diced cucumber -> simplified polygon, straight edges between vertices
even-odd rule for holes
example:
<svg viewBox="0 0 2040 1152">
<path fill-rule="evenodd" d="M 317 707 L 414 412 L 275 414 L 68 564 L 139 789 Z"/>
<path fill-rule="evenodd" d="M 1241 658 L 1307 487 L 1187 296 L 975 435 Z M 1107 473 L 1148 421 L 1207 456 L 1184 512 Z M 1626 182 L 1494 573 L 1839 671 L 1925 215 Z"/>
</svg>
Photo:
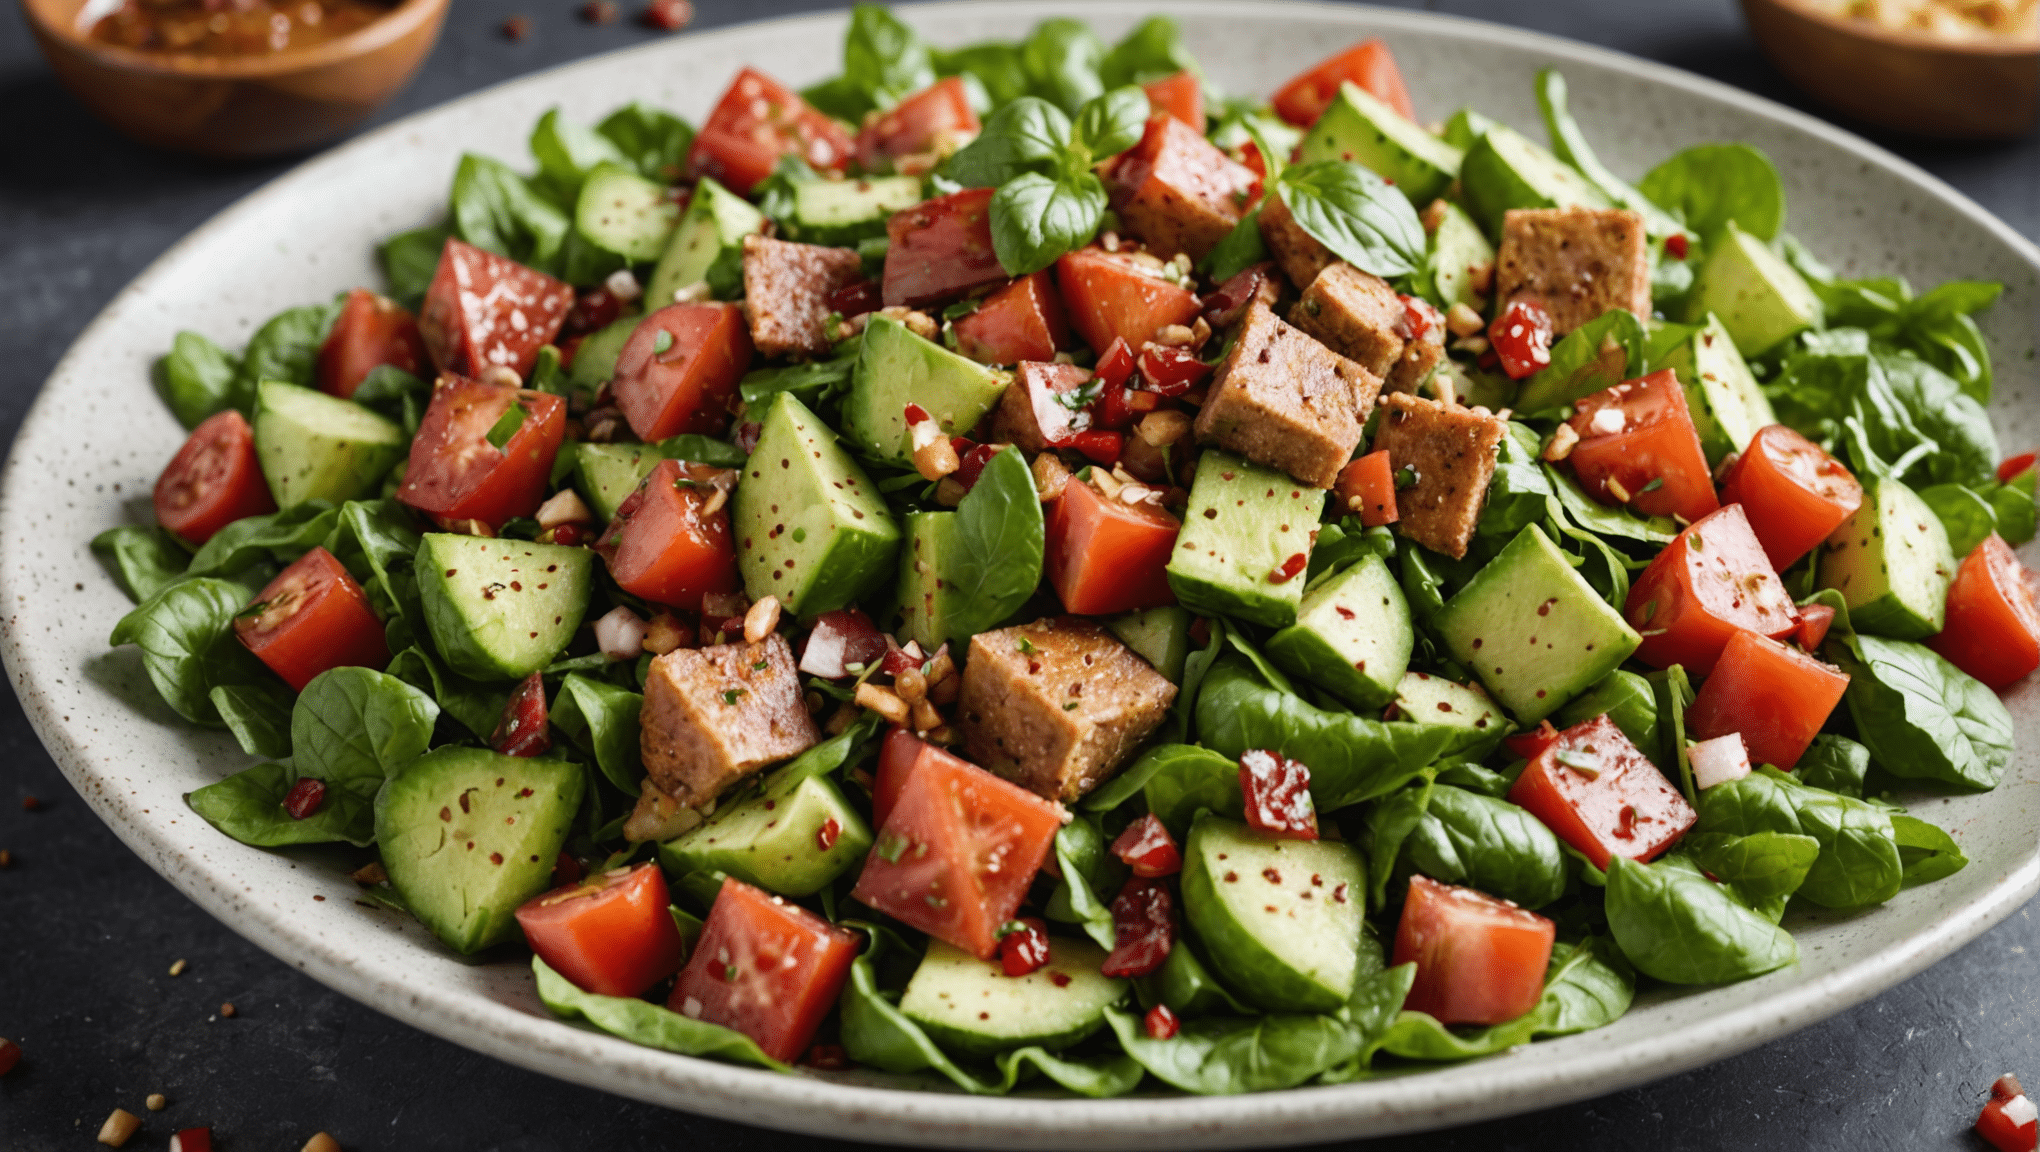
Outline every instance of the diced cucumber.
<svg viewBox="0 0 2040 1152">
<path fill-rule="evenodd" d="M 337 504 L 373 492 L 381 480 L 407 454 L 409 442 L 403 428 L 359 404 L 288 383 L 265 381 L 258 386 L 253 438 L 262 471 L 277 507 L 286 509 L 310 499 L 324 499 Z"/>
<path fill-rule="evenodd" d="M 1347 80 L 1299 145 L 1298 163 L 1328 160 L 1352 160 L 1396 184 L 1420 209 L 1442 194 L 1459 173 L 1464 151 L 1432 135 L 1365 90 Z"/>
<path fill-rule="evenodd" d="M 585 548 L 429 532 L 422 539 L 415 563 L 429 633 L 449 666 L 460 675 L 487 682 L 520 679 L 548 665 L 570 642 L 588 607 L 594 553 Z"/>
<path fill-rule="evenodd" d="M 1221 450 L 1207 449 L 1200 456 L 1176 550 L 1167 568 L 1167 578 L 1180 603 L 1191 611 L 1237 617 L 1278 629 L 1294 622 L 1305 584 L 1299 556 L 1307 558 L 1325 498 L 1324 490 L 1298 484 L 1284 473 L 1256 465 Z"/>
<path fill-rule="evenodd" d="M 1838 590 L 1847 603 L 1851 625 L 1859 632 L 1907 640 L 1922 640 L 1940 631 L 1945 623 L 1947 593 L 1958 565 L 1944 526 L 1930 507 L 1906 486 L 1895 479 L 1866 479 L 1862 506 L 1818 549 L 1818 586 Z"/>
<path fill-rule="evenodd" d="M 1128 982 L 1100 974 L 1105 952 L 1087 940 L 1058 936 L 1050 938 L 1050 960 L 1045 966 L 1021 978 L 1004 975 L 999 959 L 983 960 L 939 940 L 933 940 L 901 997 L 899 1008 L 945 1047 L 969 1055 L 987 1055 L 1031 1045 L 1058 1051 L 1085 1038 L 1103 1026 L 1105 1009 L 1125 999 Z"/>
<path fill-rule="evenodd" d="M 1133 612 L 1108 620 L 1107 627 L 1124 643 L 1145 659 L 1166 678 L 1180 684 L 1191 645 L 1190 630 L 1193 620 L 1191 613 L 1180 606 L 1168 605 Z"/>
<path fill-rule="evenodd" d="M 690 203 L 668 240 L 645 294 L 646 309 L 653 312 L 674 302 L 675 290 L 707 281 L 715 299 L 733 299 L 742 294 L 741 253 L 743 237 L 762 231 L 768 221 L 756 207 L 709 177 L 698 181 Z"/>
<path fill-rule="evenodd" d="M 1252 1001 L 1271 1011 L 1329 1012 L 1337 1010 L 1349 997 L 1358 970 L 1367 875 L 1359 851 L 1342 842 L 1276 839 L 1208 813 L 1195 820 L 1185 846 L 1182 891 L 1185 916 L 1222 978 Z"/>
<path fill-rule="evenodd" d="M 777 894 L 790 897 L 811 896 L 864 859 L 874 839 L 867 823 L 846 801 L 836 786 L 823 777 L 809 777 L 784 796 L 757 795 L 719 811 L 707 822 L 660 847 L 661 863 L 673 874 L 702 870 L 720 871 Z"/>
<path fill-rule="evenodd" d="M 1328 692 L 1358 709 L 1378 709 L 1394 699 L 1414 646 L 1414 633 L 1407 602 L 1397 579 L 1380 556 L 1370 556 L 1308 589 L 1301 602 L 1295 623 L 1271 636 L 1263 647 L 1268 657 L 1285 671 Z"/>
<path fill-rule="evenodd" d="M 621 255 L 631 263 L 644 263 L 660 258 L 679 218 L 679 208 L 664 187 L 620 166 L 604 163 L 592 171 L 583 184 L 576 204 L 575 225 L 583 237 L 602 249 Z"/>
</svg>

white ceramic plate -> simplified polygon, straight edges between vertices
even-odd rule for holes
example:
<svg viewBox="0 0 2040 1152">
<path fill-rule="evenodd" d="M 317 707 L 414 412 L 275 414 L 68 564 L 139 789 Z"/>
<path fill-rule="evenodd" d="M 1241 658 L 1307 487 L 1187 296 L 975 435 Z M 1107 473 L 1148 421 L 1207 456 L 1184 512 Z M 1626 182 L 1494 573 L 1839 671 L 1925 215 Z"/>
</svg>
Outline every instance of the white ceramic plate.
<svg viewBox="0 0 2040 1152">
<path fill-rule="evenodd" d="M 664 1054 L 556 1022 L 537 1002 L 524 964 L 465 965 L 408 919 L 364 905 L 348 878 L 313 858 L 248 849 L 211 830 L 180 798 L 246 763 L 228 736 L 184 726 L 155 698 L 133 649 L 109 653 L 104 638 L 129 605 L 87 550 L 87 538 L 108 525 L 146 521 L 149 489 L 182 434 L 148 387 L 148 364 L 187 326 L 234 345 L 275 310 L 377 280 L 371 242 L 438 214 L 456 158 L 466 148 L 521 163 L 530 126 L 549 105 L 587 122 L 624 100 L 646 99 L 700 119 L 742 61 L 803 85 L 838 70 L 843 16 L 829 14 L 682 37 L 521 79 L 390 126 L 307 163 L 227 210 L 172 249 L 116 298 L 62 361 L 22 427 L 0 488 L 0 653 L 34 726 L 69 779 L 132 849 L 214 916 L 314 978 L 424 1030 L 525 1067 L 644 1100 L 773 1127 L 892 1142 L 1008 1147 L 1174 1147 L 1291 1143 L 1460 1123 L 1598 1095 L 1729 1056 L 1860 1002 L 1931 964 L 1995 923 L 2040 889 L 2040 692 L 2026 684 L 2010 696 L 2021 750 L 2001 787 L 1988 796 L 1921 799 L 1914 810 L 1951 830 L 1973 861 L 1961 874 L 1860 914 L 1795 916 L 1800 965 L 1732 988 L 1648 995 L 1614 1026 L 1472 1063 L 1346 1086 L 1231 1098 L 1134 1097 L 1110 1101 L 972 1098 L 873 1076 L 783 1076 Z M 1377 33 L 1392 43 L 1424 116 L 1441 118 L 1463 103 L 1535 132 L 1532 74 L 1547 63 L 1565 69 L 1579 120 L 1614 170 L 1633 176 L 1677 148 L 1708 140 L 1748 140 L 1774 157 L 1789 189 L 1792 230 L 1845 272 L 1900 272 L 1921 286 L 1960 276 L 2004 281 L 2007 294 L 1983 322 L 1999 364 L 1995 418 L 2007 446 L 2040 441 L 2033 359 L 2040 251 L 1950 188 L 1870 145 L 1792 111 L 1668 68 L 1531 33 L 1417 13 L 1234 2 L 1172 5 L 1197 56 L 1227 90 L 1263 93 L 1337 47 Z M 910 19 L 940 45 L 1019 35 L 1051 10 L 1003 1 L 912 8 Z M 1109 40 L 1147 13 L 1149 3 L 1084 4 L 1081 10 Z"/>
</svg>

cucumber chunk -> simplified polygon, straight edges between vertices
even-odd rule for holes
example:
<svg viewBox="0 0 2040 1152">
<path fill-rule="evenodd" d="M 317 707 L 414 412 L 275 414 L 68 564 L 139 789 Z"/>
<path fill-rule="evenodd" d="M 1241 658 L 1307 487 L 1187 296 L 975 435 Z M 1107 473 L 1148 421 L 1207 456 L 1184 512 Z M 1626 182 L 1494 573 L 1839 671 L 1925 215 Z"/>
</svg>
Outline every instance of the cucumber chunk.
<svg viewBox="0 0 2040 1152">
<path fill-rule="evenodd" d="M 673 874 L 707 870 L 720 871 L 778 895 L 794 897 L 813 895 L 863 859 L 874 841 L 869 825 L 847 802 L 835 785 L 823 778 L 810 776 L 785 796 L 758 795 L 717 812 L 711 820 L 660 847 L 661 863 Z"/>
<path fill-rule="evenodd" d="M 520 679 L 546 666 L 570 641 L 588 606 L 594 552 L 584 548 L 438 533 L 424 535 L 415 561 L 428 630 L 449 666 L 459 674 L 485 682 Z"/>
<path fill-rule="evenodd" d="M 1104 1010 L 1124 999 L 1129 982 L 1101 975 L 1100 968 L 1107 954 L 1087 940 L 1051 936 L 1049 963 L 1022 978 L 1005 976 L 999 959 L 983 960 L 943 942 L 931 940 L 923 960 L 902 994 L 899 1009 L 944 1047 L 972 1055 L 987 1055 L 1031 1045 L 1057 1050 L 1084 1039 L 1104 1024 Z"/>
<path fill-rule="evenodd" d="M 1357 849 L 1339 842 L 1277 839 L 1207 813 L 1194 822 L 1187 841 L 1182 886 L 1185 915 L 1222 979 L 1269 1011 L 1330 1012 L 1346 1003 L 1358 971 L 1366 886 L 1364 865 Z"/>
<path fill-rule="evenodd" d="M 277 506 L 284 510 L 312 498 L 340 503 L 370 493 L 408 451 L 409 439 L 401 427 L 357 403 L 288 383 L 265 381 L 259 386 L 252 437 L 265 479 Z"/>
</svg>

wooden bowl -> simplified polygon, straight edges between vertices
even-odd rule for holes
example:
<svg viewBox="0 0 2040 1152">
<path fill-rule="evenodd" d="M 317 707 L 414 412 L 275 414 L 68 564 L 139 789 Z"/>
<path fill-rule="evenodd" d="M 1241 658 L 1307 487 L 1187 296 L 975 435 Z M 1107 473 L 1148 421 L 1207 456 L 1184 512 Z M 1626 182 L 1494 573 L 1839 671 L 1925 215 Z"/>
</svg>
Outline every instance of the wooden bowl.
<svg viewBox="0 0 2040 1152">
<path fill-rule="evenodd" d="M 404 0 L 387 15 L 347 35 L 322 44 L 260 56 L 215 56 L 142 52 L 89 39 L 80 19 L 86 0 L 20 0 L 40 47 L 63 83 L 99 117 L 136 140 L 170 149 L 216 157 L 260 157 L 301 151 L 342 134 L 372 114 L 408 81 L 434 46 L 450 0 Z"/>
<path fill-rule="evenodd" d="M 1741 0 L 1752 33 L 1775 65 L 1802 89 L 1839 112 L 1898 132 L 1939 139 L 1987 139 L 2017 136 L 2029 131 L 2040 117 L 2040 43 L 2009 39 L 1947 40 L 1922 32 L 1900 31 L 1815 11 L 1794 0 Z"/>
</svg>

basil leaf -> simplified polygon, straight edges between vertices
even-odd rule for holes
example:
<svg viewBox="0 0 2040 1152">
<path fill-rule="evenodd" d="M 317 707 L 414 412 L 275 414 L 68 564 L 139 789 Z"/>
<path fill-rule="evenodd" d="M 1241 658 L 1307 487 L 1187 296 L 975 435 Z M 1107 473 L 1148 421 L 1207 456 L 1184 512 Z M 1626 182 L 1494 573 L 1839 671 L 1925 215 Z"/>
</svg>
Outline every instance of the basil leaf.
<svg viewBox="0 0 2040 1152">
<path fill-rule="evenodd" d="M 1158 1079 L 1185 1092 L 1214 1095 L 1292 1088 L 1356 1056 L 1362 1040 L 1347 1022 L 1334 1015 L 1273 1014 L 1245 1017 L 1207 1017 L 1184 1022 L 1175 1036 L 1160 1041 L 1149 1038 L 1138 1015 L 1108 1007 L 1105 1019 L 1129 1057 Z"/>
<path fill-rule="evenodd" d="M 1388 908 L 1387 890 L 1405 843 L 1425 818 L 1434 782 L 1427 779 L 1383 798 L 1368 811 L 1369 883 L 1372 906 L 1378 910 Z"/>
<path fill-rule="evenodd" d="M 1580 171 L 1583 176 L 1617 206 L 1636 211 L 1643 216 L 1647 233 L 1654 238 L 1684 233 L 1682 226 L 1637 189 L 1613 174 L 1598 158 L 1568 108 L 1568 94 L 1566 80 L 1556 69 L 1548 67 L 1539 71 L 1536 78 L 1536 95 L 1551 141 L 1554 154 Z"/>
<path fill-rule="evenodd" d="M 1796 962 L 1799 952 L 1792 936 L 1735 898 L 1730 890 L 1707 879 L 1693 862 L 1674 854 L 1651 864 L 1639 864 L 1620 856 L 1612 857 L 1608 867 L 1605 908 L 1614 941 L 1638 971 L 1673 984 L 1717 984 L 1747 979 Z"/>
<path fill-rule="evenodd" d="M 936 75 L 929 47 L 919 34 L 881 5 L 862 3 L 853 6 L 844 45 L 844 79 L 868 99 L 872 107 L 891 107 L 901 99 L 935 82 Z"/>
<path fill-rule="evenodd" d="M 350 501 L 342 505 L 325 546 L 359 581 L 374 608 L 386 618 L 400 616 L 418 628 L 423 628 L 423 611 L 416 584 L 413 560 L 422 538 L 411 510 L 392 499 L 369 501 Z"/>
<path fill-rule="evenodd" d="M 792 1069 L 766 1055 L 750 1037 L 738 1031 L 689 1017 L 638 998 L 604 996 L 582 991 L 534 955 L 532 962 L 538 995 L 547 1008 L 563 1018 L 584 1020 L 596 1029 L 642 1045 L 690 1056 L 703 1056 L 785 1072 Z"/>
<path fill-rule="evenodd" d="M 1215 282 L 1222 284 L 1247 268 L 1270 258 L 1269 252 L 1258 223 L 1259 210 L 1258 205 L 1252 212 L 1244 214 L 1236 225 L 1206 256 L 1201 268 Z"/>
<path fill-rule="evenodd" d="M 275 759 L 290 756 L 292 749 L 290 727 L 294 695 L 286 685 L 272 681 L 221 685 L 211 688 L 209 699 L 243 750 L 252 755 Z"/>
<path fill-rule="evenodd" d="M 593 757 L 602 773 L 618 790 L 633 797 L 639 793 L 643 770 L 640 751 L 640 718 L 643 695 L 578 674 L 566 675 L 548 713 L 551 724 L 579 749 Z"/>
<path fill-rule="evenodd" d="M 157 390 L 177 418 L 187 429 L 194 428 L 206 418 L 235 405 L 234 382 L 239 374 L 241 358 L 196 332 L 180 331 L 174 339 L 171 351 L 156 362 L 154 374 Z"/>
<path fill-rule="evenodd" d="M 2033 539 L 2040 524 L 2036 524 L 2036 513 L 2040 513 L 2035 501 L 2035 470 L 2029 468 L 2023 473 L 1989 490 L 1989 498 L 1996 518 L 1998 534 L 2014 547 L 2021 545 Z"/>
<path fill-rule="evenodd" d="M 1699 867 L 1722 882 L 1735 888 L 1746 902 L 1753 905 L 1798 892 L 1822 850 L 1820 841 L 1811 836 L 1779 831 L 1760 831 L 1747 834 L 1720 832 L 1689 832 L 1678 842 L 1678 850 L 1691 857 Z"/>
<path fill-rule="evenodd" d="M 1097 232 L 1107 206 L 1107 194 L 1100 179 L 1084 171 L 1054 179 L 1031 173 L 1014 178 L 1000 188 L 991 201 L 990 221 L 994 250 L 1008 275 L 1023 276 L 1052 265 L 1062 255 L 1086 244 Z"/>
<path fill-rule="evenodd" d="M 1244 1003 L 1221 983 L 1198 956 L 1194 943 L 1185 936 L 1178 935 L 1162 967 L 1152 974 L 1135 980 L 1136 991 L 1143 1006 L 1164 1004 L 1180 1016 L 1200 1016 L 1210 1014 L 1254 1015 L 1260 1011 Z"/>
<path fill-rule="evenodd" d="M 422 646 L 414 645 L 397 652 L 388 668 L 388 674 L 423 691 L 478 740 L 487 741 L 495 730 L 509 696 L 508 691 L 475 683 L 444 669 Z"/>
<path fill-rule="evenodd" d="M 472 153 L 464 154 L 456 171 L 450 198 L 450 209 L 456 232 L 465 242 L 541 271 L 554 271 L 570 226 L 568 216 L 540 195 L 520 176 L 499 161 Z"/>
<path fill-rule="evenodd" d="M 450 224 L 442 223 L 393 235 L 378 246 L 377 253 L 392 296 L 406 306 L 415 308 L 426 293 L 435 274 L 445 242 L 454 232 Z"/>
<path fill-rule="evenodd" d="M 686 121 L 663 110 L 635 102 L 616 109 L 597 125 L 595 131 L 607 139 L 638 172 L 646 178 L 664 183 L 674 182 L 683 175 L 685 159 L 696 136 L 694 130 Z"/>
<path fill-rule="evenodd" d="M 1041 581 L 1044 550 L 1044 523 L 1041 506 L 1025 455 L 1010 446 L 994 455 L 957 509 L 955 558 L 948 577 L 955 600 L 948 619 L 950 641 L 963 645 L 976 633 L 993 630 L 1023 606 Z"/>
<path fill-rule="evenodd" d="M 1968 859 L 1959 846 L 1947 832 L 1937 826 L 1906 814 L 1892 814 L 1891 820 L 1904 866 L 1903 886 L 1908 888 L 1952 875 L 1967 865 Z"/>
<path fill-rule="evenodd" d="M 182 578 L 192 555 L 175 536 L 160 527 L 123 526 L 105 530 L 90 541 L 91 550 L 114 570 L 131 599 L 139 603 Z"/>
<path fill-rule="evenodd" d="M 215 686 L 264 682 L 271 675 L 234 635 L 232 624 L 251 594 L 245 586 L 223 579 L 195 578 L 168 586 L 136 607 L 119 621 L 108 639 L 112 647 L 133 643 L 141 649 L 144 669 L 164 701 L 186 720 L 211 727 L 223 723 L 209 696 Z"/>
<path fill-rule="evenodd" d="M 1402 844 L 1402 855 L 1417 872 L 1443 882 L 1472 887 L 1535 910 L 1553 902 L 1565 892 L 1566 870 L 1558 839 L 1539 819 L 1512 803 L 1449 786 L 1432 786 L 1425 811 Z"/>
<path fill-rule="evenodd" d="M 317 811 L 302 820 L 292 817 L 282 804 L 298 779 L 295 773 L 283 764 L 263 762 L 187 794 L 186 803 L 216 829 L 238 841 L 260 848 L 347 841 L 363 847 L 373 841 L 372 797 L 365 799 L 343 790 L 329 790 Z"/>
<path fill-rule="evenodd" d="M 1557 418 L 1557 409 L 1606 388 L 1645 374 L 1647 348 L 1653 343 L 1640 320 L 1625 308 L 1612 308 L 1563 337 L 1551 349 L 1549 363 L 1524 383 L 1517 399 L 1520 411 L 1534 416 Z"/>
<path fill-rule="evenodd" d="M 1415 272 L 1425 261 L 1427 237 L 1408 198 L 1398 189 L 1359 164 L 1351 161 L 1321 161 L 1286 168 L 1277 182 L 1278 193 L 1300 227 L 1342 259 L 1377 276 L 1390 279 Z"/>
<path fill-rule="evenodd" d="M 1831 636 L 1822 653 L 1851 677 L 1845 698 L 1863 744 L 1878 764 L 1899 777 L 1932 779 L 1978 792 L 1996 787 L 2013 750 L 2013 728 L 2010 715 L 1996 693 L 1922 644 L 1866 635 Z"/>
<path fill-rule="evenodd" d="M 1073 128 L 1064 111 L 1037 97 L 1023 97 L 997 110 L 985 124 L 978 137 L 947 160 L 943 173 L 966 187 L 999 187 L 1024 174 L 1054 174 L 1061 170 Z"/>
<path fill-rule="evenodd" d="M 1997 513 L 1990 499 L 1960 484 L 1940 484 L 1920 489 L 1917 494 L 1935 514 L 1946 530 L 1954 556 L 1964 557 L 1988 536 L 1997 531 Z"/>
<path fill-rule="evenodd" d="M 1110 88 L 1162 80 L 1183 71 L 1202 78 L 1201 67 L 1182 42 L 1180 28 L 1174 20 L 1165 16 L 1150 16 L 1128 33 L 1105 57 L 1099 69 L 1102 82 Z"/>
<path fill-rule="evenodd" d="M 1085 103 L 1074 122 L 1070 145 L 1086 158 L 1078 167 L 1088 167 L 1090 162 L 1103 160 L 1129 149 L 1140 140 L 1150 113 L 1149 99 L 1142 88 L 1131 85 L 1112 89 Z"/>
<path fill-rule="evenodd" d="M 248 341 L 228 395 L 229 405 L 252 414 L 257 385 L 263 381 L 281 381 L 305 387 L 314 387 L 317 355 L 340 311 L 338 303 L 289 308 L 266 321 Z"/>
<path fill-rule="evenodd" d="M 1679 152 L 1650 171 L 1639 184 L 1638 191 L 1662 209 L 1683 219 L 1686 225 L 1709 242 L 1732 220 L 1743 231 L 1768 241 L 1776 237 L 1784 225 L 1786 210 L 1784 189 L 1776 168 L 1762 152 L 1744 143 L 1702 144 Z"/>
<path fill-rule="evenodd" d="M 1040 23 L 1021 46 L 1022 63 L 1029 77 L 1032 91 L 1072 115 L 1086 102 L 1101 94 L 1105 87 L 1098 74 L 1106 53 L 1104 45 L 1084 22 L 1070 18 L 1053 18 Z"/>
</svg>

